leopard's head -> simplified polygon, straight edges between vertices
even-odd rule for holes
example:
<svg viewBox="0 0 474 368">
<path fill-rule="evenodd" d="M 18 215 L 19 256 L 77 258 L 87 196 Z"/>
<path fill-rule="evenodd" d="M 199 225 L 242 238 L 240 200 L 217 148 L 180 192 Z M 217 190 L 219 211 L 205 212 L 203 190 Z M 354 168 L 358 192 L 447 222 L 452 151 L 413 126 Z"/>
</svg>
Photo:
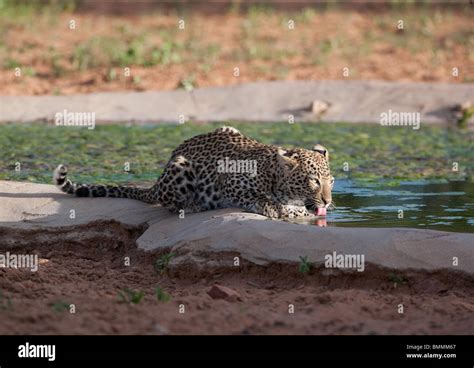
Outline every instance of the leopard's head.
<svg viewBox="0 0 474 368">
<path fill-rule="evenodd" d="M 312 150 L 296 148 L 287 150 L 279 149 L 277 155 L 281 176 L 277 178 L 279 191 L 285 198 L 286 202 L 297 205 L 305 205 L 309 210 L 313 211 L 317 208 L 332 208 L 332 190 L 334 183 L 334 178 L 330 173 L 328 149 L 319 144 L 314 146 Z"/>
</svg>

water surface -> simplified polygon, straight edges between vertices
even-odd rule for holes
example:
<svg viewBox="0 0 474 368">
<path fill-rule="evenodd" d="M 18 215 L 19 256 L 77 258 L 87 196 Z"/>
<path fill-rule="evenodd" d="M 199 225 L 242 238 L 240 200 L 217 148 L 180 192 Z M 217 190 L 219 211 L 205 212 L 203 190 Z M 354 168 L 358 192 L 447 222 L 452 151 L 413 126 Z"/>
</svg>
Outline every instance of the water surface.
<svg viewBox="0 0 474 368">
<path fill-rule="evenodd" d="M 403 182 L 399 185 L 390 185 L 390 183 L 366 184 L 361 185 L 349 180 L 337 180 L 333 192 L 333 198 L 336 204 L 336 210 L 328 212 L 326 220 L 327 226 L 348 227 L 405 227 L 431 229 L 460 232 L 474 232 L 474 184 L 464 181 L 438 182 L 429 182 L 421 181 Z M 314 220 L 295 220 L 297 222 L 323 225 L 325 221 Z"/>
</svg>

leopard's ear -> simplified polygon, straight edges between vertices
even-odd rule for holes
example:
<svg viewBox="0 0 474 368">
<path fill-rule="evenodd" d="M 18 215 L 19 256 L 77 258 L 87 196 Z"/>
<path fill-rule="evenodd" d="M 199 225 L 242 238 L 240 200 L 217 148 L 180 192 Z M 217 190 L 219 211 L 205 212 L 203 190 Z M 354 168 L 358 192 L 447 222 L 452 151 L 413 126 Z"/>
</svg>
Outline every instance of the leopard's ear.
<svg viewBox="0 0 474 368">
<path fill-rule="evenodd" d="M 280 148 L 279 147 L 277 156 L 279 164 L 284 168 L 291 171 L 292 170 L 298 166 L 298 161 L 290 156 L 287 151 L 284 150 Z"/>
<path fill-rule="evenodd" d="M 319 144 L 316 144 L 313 148 L 312 150 L 321 154 L 326 158 L 328 158 L 329 155 L 327 149 L 323 146 Z"/>
</svg>

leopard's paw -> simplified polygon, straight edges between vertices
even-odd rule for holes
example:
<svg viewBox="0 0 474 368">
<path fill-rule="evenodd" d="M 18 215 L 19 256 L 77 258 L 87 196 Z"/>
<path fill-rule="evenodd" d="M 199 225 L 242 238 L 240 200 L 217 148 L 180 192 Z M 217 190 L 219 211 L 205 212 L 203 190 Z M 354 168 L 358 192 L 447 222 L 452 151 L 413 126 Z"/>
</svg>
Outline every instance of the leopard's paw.
<svg viewBox="0 0 474 368">
<path fill-rule="evenodd" d="M 309 217 L 311 215 L 308 211 L 304 206 L 299 206 L 287 205 L 285 206 L 284 207 L 284 217 L 291 218 Z"/>
</svg>

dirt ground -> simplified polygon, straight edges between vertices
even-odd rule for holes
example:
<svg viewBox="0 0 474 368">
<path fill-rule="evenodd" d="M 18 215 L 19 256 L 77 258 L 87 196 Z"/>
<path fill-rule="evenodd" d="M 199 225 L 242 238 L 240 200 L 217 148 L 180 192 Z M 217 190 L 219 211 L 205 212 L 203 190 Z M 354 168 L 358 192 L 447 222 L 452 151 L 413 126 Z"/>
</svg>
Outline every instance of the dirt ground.
<svg viewBox="0 0 474 368">
<path fill-rule="evenodd" d="M 384 80 L 461 83 L 474 81 L 474 35 L 472 31 L 472 10 L 461 6 L 439 11 L 439 9 L 367 11 L 332 10 L 321 12 L 310 10 L 290 13 L 256 10 L 247 13 L 201 14 L 197 13 L 134 15 L 103 15 L 92 13 L 48 13 L 19 17 L 5 17 L 0 20 L 0 79 L 0 95 L 68 94 L 123 90 L 166 90 L 184 87 L 203 87 L 231 85 L 260 80 L 380 79 Z M 181 19 L 185 20 L 185 30 L 179 30 L 178 24 Z M 68 27 L 70 20 L 75 20 L 76 28 L 72 30 Z M 290 30 L 288 20 L 295 20 L 295 28 Z M 22 68 L 21 76 L 14 75 L 17 67 Z M 397 29 L 400 19 L 404 22 L 403 29 Z M 457 68 L 459 74 L 453 77 L 453 68 Z M 125 75 L 126 67 L 130 68 L 130 75 Z M 234 75 L 237 66 L 239 76 Z"/>
<path fill-rule="evenodd" d="M 390 277 L 391 271 L 369 266 L 363 274 L 328 274 L 327 270 L 313 269 L 307 274 L 299 273 L 298 265 L 274 264 L 264 267 L 242 263 L 240 267 L 199 270 L 190 265 L 170 266 L 162 274 L 155 269 L 155 263 L 161 254 L 144 252 L 136 249 L 135 240 L 144 229 L 138 228 L 125 228 L 115 223 L 99 224 L 77 228 L 68 234 L 68 230 L 52 230 L 48 232 L 18 231 L 16 245 L 8 249 L 12 253 L 38 253 L 41 260 L 39 270 L 0 269 L 0 334 L 389 334 L 472 334 L 474 330 L 474 300 L 473 279 L 463 274 L 444 272 L 405 272 Z M 121 301 L 118 294 L 126 288 L 145 293 L 144 299 L 135 304 Z M 226 299 L 213 299 L 208 292 L 216 284 L 229 288 L 238 294 Z M 155 294 L 157 285 L 171 297 L 170 301 L 159 301 Z M 4 228 L 0 230 L 0 238 L 7 234 L 10 239 L 13 231 Z M 124 266 L 124 257 L 130 257 L 131 266 Z M 92 235 L 83 237 L 77 235 L 87 230 Z M 228 254 L 212 255 L 212 257 L 235 257 Z M 399 304 L 403 304 L 404 314 L 398 314 Z M 70 313 L 70 304 L 75 305 L 75 313 Z M 289 304 L 294 305 L 294 313 L 289 313 Z M 179 313 L 180 305 L 184 305 L 184 313 Z"/>
</svg>

